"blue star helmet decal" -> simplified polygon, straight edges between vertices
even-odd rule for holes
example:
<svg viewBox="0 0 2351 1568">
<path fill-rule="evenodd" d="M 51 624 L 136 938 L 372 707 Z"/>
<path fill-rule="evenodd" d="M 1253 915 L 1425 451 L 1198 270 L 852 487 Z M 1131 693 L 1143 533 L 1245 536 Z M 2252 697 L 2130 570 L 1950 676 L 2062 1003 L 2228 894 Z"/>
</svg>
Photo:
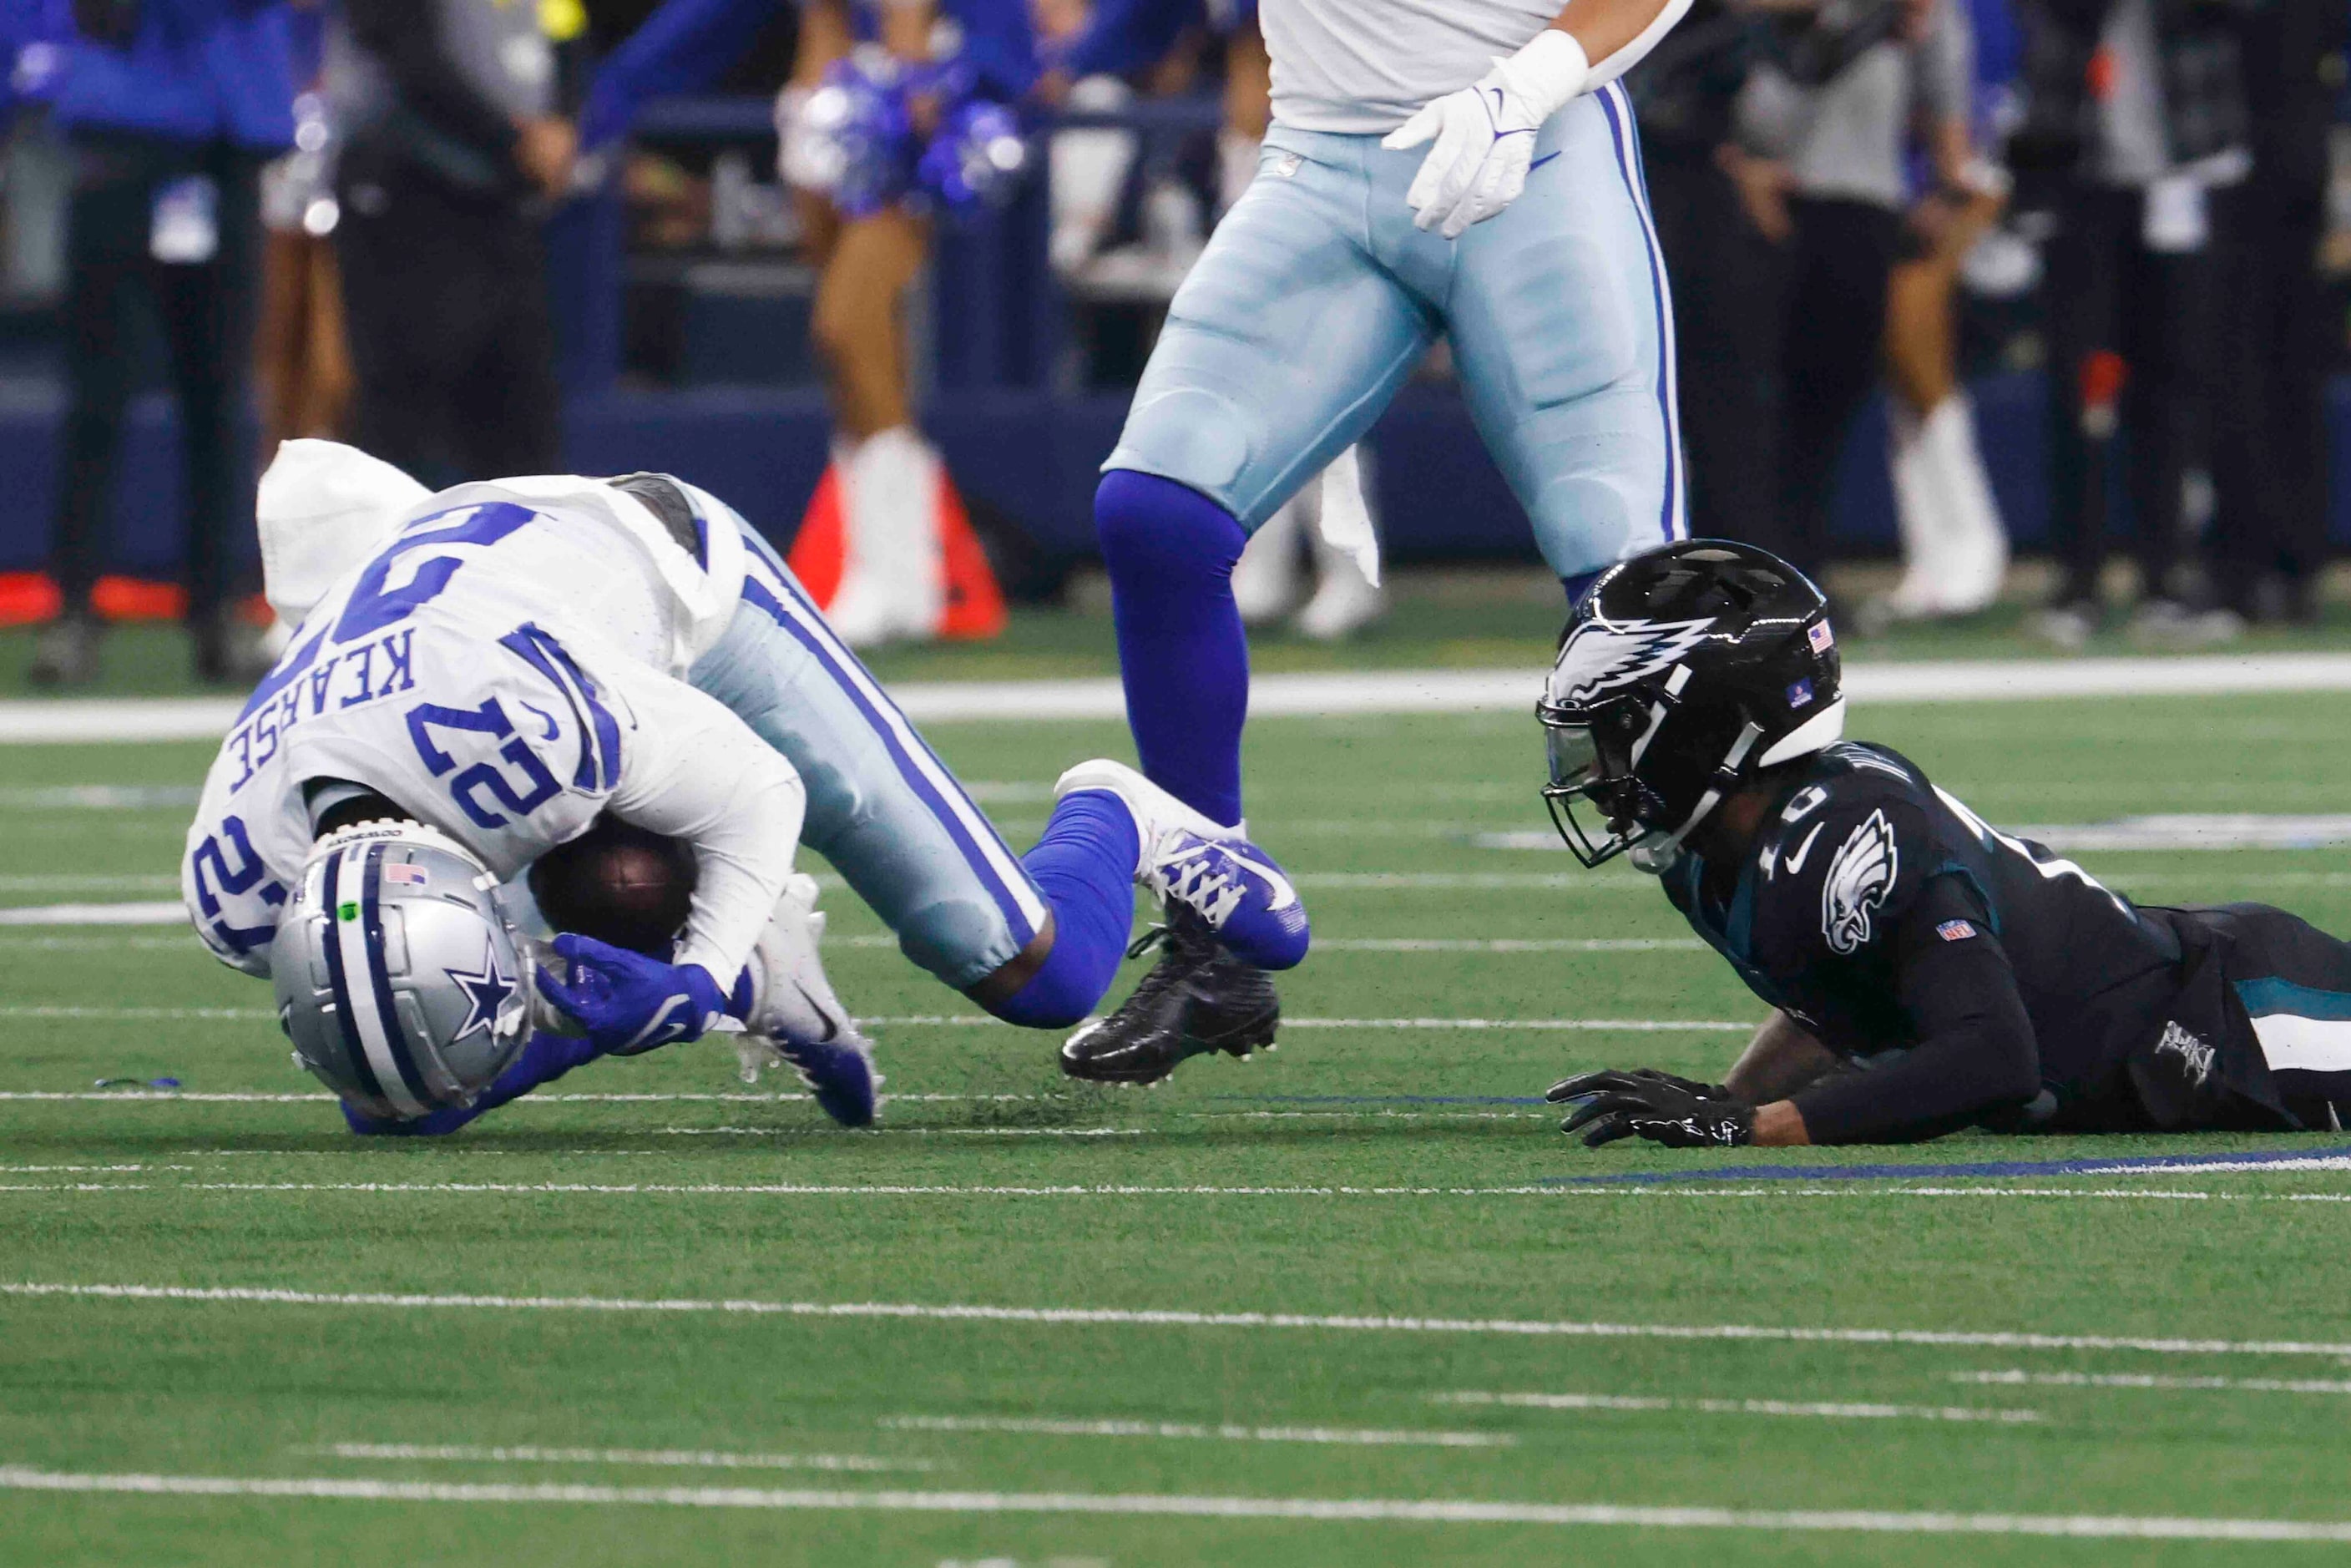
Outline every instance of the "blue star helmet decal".
<svg viewBox="0 0 2351 1568">
<path fill-rule="evenodd" d="M 465 1040 L 477 1030 L 494 1030 L 499 1011 L 515 989 L 515 984 L 500 968 L 494 950 L 486 944 L 484 961 L 479 973 L 450 969 L 443 971 L 468 998 L 469 1012 L 462 1027 L 453 1039 Z"/>
</svg>

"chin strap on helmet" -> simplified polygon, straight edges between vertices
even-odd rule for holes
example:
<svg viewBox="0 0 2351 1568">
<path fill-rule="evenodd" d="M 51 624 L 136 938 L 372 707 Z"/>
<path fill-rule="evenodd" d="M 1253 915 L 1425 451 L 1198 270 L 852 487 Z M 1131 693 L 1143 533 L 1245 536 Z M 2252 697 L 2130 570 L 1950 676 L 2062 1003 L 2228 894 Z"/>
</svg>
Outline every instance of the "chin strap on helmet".
<svg viewBox="0 0 2351 1568">
<path fill-rule="evenodd" d="M 1742 764 L 1763 733 L 1761 727 L 1750 721 L 1745 725 L 1712 776 L 1709 785 L 1688 817 L 1657 848 L 1678 850 L 1689 833 L 1697 828 L 1719 803 L 1726 793 L 1740 782 Z"/>
</svg>

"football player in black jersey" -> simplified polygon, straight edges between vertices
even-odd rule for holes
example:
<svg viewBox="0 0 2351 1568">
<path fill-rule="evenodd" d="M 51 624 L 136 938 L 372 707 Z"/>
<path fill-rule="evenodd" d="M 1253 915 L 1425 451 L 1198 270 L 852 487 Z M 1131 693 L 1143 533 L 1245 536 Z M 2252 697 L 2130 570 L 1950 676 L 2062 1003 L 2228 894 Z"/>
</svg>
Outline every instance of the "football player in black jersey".
<svg viewBox="0 0 2351 1568">
<path fill-rule="evenodd" d="M 1720 1085 L 1648 1070 L 1586 1073 L 1556 1085 L 1549 1098 L 1576 1103 L 1562 1129 L 1595 1145 L 1632 1135 L 1675 1146 L 1907 1142 L 1971 1125 L 2066 1132 L 2339 1128 L 2351 1102 L 2351 946 L 2267 905 L 2141 908 L 2044 848 L 1997 831 L 1891 748 L 1844 739 L 1840 658 L 1821 591 L 1785 561 L 1746 545 L 1696 539 L 1623 561 L 1598 580 L 1573 610 L 1539 712 L 1549 741 L 1551 781 L 1544 792 L 1564 839 L 1587 867 L 1627 852 L 1773 1012 Z"/>
</svg>

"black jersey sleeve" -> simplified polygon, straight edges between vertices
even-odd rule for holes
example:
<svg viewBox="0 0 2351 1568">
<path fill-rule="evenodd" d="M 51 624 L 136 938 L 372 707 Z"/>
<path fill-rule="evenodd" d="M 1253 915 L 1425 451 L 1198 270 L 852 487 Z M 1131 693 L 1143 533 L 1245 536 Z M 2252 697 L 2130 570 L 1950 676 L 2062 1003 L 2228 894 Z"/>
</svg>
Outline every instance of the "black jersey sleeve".
<svg viewBox="0 0 2351 1568">
<path fill-rule="evenodd" d="M 2033 1030 L 2014 976 L 1977 889 L 1963 876 L 1933 875 L 1908 899 L 1886 933 L 1896 995 L 1918 1042 L 1907 1051 L 1881 1060 L 1865 1071 L 1824 1079 L 1792 1097 L 1813 1142 L 1819 1144 L 1907 1141 L 1932 1137 L 1973 1123 L 1991 1112 L 2030 1102 L 2041 1090 L 2039 1059 Z"/>
</svg>

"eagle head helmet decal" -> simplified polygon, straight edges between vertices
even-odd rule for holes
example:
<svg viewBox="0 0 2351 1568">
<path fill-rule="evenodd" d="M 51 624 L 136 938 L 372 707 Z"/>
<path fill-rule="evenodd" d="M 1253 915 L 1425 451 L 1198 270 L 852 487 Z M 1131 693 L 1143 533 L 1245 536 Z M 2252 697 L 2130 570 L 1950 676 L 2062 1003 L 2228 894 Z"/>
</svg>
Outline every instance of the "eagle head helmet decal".
<svg viewBox="0 0 2351 1568">
<path fill-rule="evenodd" d="M 1547 699 L 1556 706 L 1586 704 L 1603 693 L 1667 671 L 1707 637 L 1715 625 L 1709 617 L 1687 620 L 1611 622 L 1594 618 L 1577 626 L 1562 647 L 1552 674 Z"/>
</svg>

